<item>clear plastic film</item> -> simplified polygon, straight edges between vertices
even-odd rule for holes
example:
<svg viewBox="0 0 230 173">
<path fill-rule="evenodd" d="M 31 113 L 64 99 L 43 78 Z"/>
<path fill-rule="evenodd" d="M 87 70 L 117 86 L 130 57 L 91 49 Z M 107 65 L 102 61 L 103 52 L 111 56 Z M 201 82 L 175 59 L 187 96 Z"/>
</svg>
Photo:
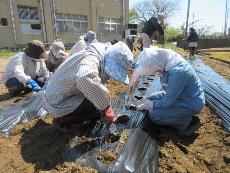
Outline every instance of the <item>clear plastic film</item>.
<svg viewBox="0 0 230 173">
<path fill-rule="evenodd" d="M 26 121 L 34 119 L 38 117 L 45 116 L 48 114 L 45 110 L 41 108 L 41 93 L 39 92 L 33 92 L 32 94 L 28 96 L 23 100 L 21 101 L 6 107 L 0 109 L 0 130 L 4 135 L 8 136 L 13 128 L 18 124 L 22 122 L 26 122 Z"/>
<path fill-rule="evenodd" d="M 211 68 L 203 63 L 202 60 L 198 59 L 193 59 L 195 60 L 190 60 L 190 63 L 193 67 L 197 73 L 201 81 L 203 89 L 204 89 L 206 101 L 208 105 L 210 105 L 217 113 L 221 118 L 223 120 L 223 124 L 225 128 L 229 131 L 230 131 L 230 81 L 221 76 L 217 73 Z"/>
</svg>

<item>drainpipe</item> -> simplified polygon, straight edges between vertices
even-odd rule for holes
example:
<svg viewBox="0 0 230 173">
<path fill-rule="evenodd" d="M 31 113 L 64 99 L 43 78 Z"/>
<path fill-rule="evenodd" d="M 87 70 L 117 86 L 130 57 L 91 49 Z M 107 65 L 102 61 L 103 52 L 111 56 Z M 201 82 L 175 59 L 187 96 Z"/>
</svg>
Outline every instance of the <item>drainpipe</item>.
<svg viewBox="0 0 230 173">
<path fill-rule="evenodd" d="M 124 20 L 126 20 L 125 7 L 125 0 L 122 0 L 122 23 L 124 28 L 124 26 L 126 21 Z"/>
<path fill-rule="evenodd" d="M 18 45 L 16 33 L 15 21 L 14 16 L 12 4 L 12 0 L 7 1 L 9 2 L 9 13 L 11 17 L 13 30 L 13 34 L 15 43 L 15 45 Z"/>
<path fill-rule="evenodd" d="M 46 27 L 46 23 L 44 15 L 44 4 L 43 0 L 40 0 L 40 4 L 41 14 L 42 20 L 43 32 L 44 42 L 47 43 L 47 34 Z"/>
<path fill-rule="evenodd" d="M 125 14 L 126 16 L 125 11 L 125 0 L 122 0 L 121 4 L 122 10 L 122 29 L 123 27 L 122 34 L 122 38 L 125 39 L 125 28 L 126 18 Z"/>
<path fill-rule="evenodd" d="M 44 42 L 47 43 L 47 35 L 45 22 L 44 11 L 44 4 L 43 0 L 40 0 L 40 7 L 42 20 L 43 34 Z"/>
<path fill-rule="evenodd" d="M 51 1 L 51 8 L 52 16 L 53 30 L 53 34 L 55 39 L 57 39 L 56 23 L 56 11 L 55 13 L 56 7 L 55 0 L 51 0 L 50 3 Z"/>
</svg>

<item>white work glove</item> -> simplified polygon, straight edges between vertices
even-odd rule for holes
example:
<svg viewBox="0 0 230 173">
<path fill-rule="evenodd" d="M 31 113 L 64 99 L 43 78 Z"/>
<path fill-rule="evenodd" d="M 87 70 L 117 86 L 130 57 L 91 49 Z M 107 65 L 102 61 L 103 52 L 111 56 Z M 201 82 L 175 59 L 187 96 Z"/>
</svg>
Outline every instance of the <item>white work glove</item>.
<svg viewBox="0 0 230 173">
<path fill-rule="evenodd" d="M 153 108 L 153 101 L 149 100 L 150 99 L 145 99 L 143 103 L 137 106 L 136 109 L 137 111 L 148 110 L 152 110 Z"/>
</svg>

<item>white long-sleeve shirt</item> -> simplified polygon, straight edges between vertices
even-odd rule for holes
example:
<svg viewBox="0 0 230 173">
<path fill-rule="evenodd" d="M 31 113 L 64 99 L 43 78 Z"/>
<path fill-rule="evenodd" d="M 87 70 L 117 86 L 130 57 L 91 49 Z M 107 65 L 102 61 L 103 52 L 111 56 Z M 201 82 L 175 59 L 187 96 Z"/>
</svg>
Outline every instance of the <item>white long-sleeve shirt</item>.
<svg viewBox="0 0 230 173">
<path fill-rule="evenodd" d="M 49 81 L 45 89 L 42 100 L 42 104 L 44 109 L 48 111 L 48 113 L 55 117 L 60 117 L 68 114 L 72 112 L 78 108 L 85 97 L 93 103 L 98 109 L 102 110 L 110 105 L 110 97 L 109 93 L 107 89 L 103 84 L 102 77 L 103 75 L 101 70 L 102 66 L 100 57 L 90 54 L 86 55 L 84 50 L 82 53 L 71 55 L 66 61 L 62 63 L 52 76 Z"/>
<path fill-rule="evenodd" d="M 2 80 L 4 84 L 5 82 L 11 78 L 16 78 L 22 83 L 26 86 L 26 82 L 30 79 L 35 79 L 37 75 L 39 77 L 44 77 L 47 79 L 49 76 L 49 72 L 47 68 L 43 59 L 36 60 L 29 57 L 23 52 L 20 52 L 10 59 L 9 62 L 6 67 L 5 71 L 3 75 L 3 79 Z"/>
</svg>

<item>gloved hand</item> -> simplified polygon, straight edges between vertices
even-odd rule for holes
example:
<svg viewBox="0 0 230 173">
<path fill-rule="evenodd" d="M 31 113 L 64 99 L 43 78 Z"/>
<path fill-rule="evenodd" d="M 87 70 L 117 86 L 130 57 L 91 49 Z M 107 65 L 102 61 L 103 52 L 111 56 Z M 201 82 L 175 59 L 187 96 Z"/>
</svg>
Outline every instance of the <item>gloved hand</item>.
<svg viewBox="0 0 230 173">
<path fill-rule="evenodd" d="M 149 110 L 153 109 L 153 101 L 149 100 L 150 99 L 145 99 L 143 103 L 137 106 L 136 107 L 137 112 L 138 111 L 145 110 Z"/>
<path fill-rule="evenodd" d="M 114 122 L 115 120 L 115 112 L 114 114 L 113 110 L 111 106 L 109 106 L 104 110 L 102 112 L 102 121 L 105 122 Z"/>
<path fill-rule="evenodd" d="M 29 79 L 26 83 L 27 86 L 37 92 L 41 90 L 41 88 L 33 79 Z"/>
</svg>

